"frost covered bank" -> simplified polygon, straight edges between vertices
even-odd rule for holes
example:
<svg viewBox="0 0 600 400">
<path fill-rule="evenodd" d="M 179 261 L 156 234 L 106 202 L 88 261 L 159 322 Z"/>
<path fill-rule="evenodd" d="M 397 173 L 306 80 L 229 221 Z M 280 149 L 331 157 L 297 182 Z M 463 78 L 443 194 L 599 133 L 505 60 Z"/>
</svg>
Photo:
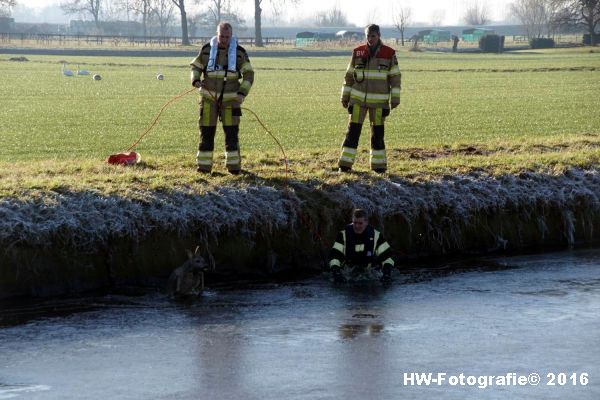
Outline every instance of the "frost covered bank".
<svg viewBox="0 0 600 400">
<path fill-rule="evenodd" d="M 251 276 L 314 272 L 320 268 L 337 230 L 347 222 L 351 208 L 358 207 L 369 210 L 374 224 L 383 230 L 394 248 L 409 256 L 436 255 L 464 252 L 479 252 L 544 245 L 570 245 L 597 240 L 600 230 L 600 170 L 570 170 L 559 176 L 530 173 L 492 177 L 482 174 L 451 176 L 421 182 L 367 177 L 343 184 L 331 185 L 322 182 L 290 184 L 289 190 L 250 185 L 221 188 L 200 196 L 188 187 L 167 193 L 139 191 L 124 197 L 102 195 L 94 192 L 54 192 L 32 193 L 27 201 L 5 198 L 0 201 L 0 245 L 0 298 L 21 295 L 50 295 L 118 285 L 163 285 L 172 269 L 185 260 L 185 249 L 200 245 L 216 262 L 215 278 L 222 276 Z"/>
</svg>

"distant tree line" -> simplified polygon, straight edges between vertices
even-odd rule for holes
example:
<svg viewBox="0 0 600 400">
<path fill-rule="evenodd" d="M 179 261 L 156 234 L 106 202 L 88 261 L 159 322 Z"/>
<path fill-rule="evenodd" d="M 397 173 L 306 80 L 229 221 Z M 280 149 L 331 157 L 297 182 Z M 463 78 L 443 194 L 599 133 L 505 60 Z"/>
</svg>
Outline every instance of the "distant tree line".
<svg viewBox="0 0 600 400">
<path fill-rule="evenodd" d="M 138 18 L 142 26 L 143 35 L 147 36 L 150 27 L 159 29 L 162 36 L 166 36 L 178 15 L 181 29 L 182 44 L 189 44 L 189 31 L 193 32 L 200 26 L 217 26 L 219 22 L 226 21 L 231 23 L 235 30 L 244 27 L 245 19 L 234 5 L 240 4 L 235 0 L 63 0 L 60 6 L 66 14 L 92 18 L 98 33 L 102 33 L 101 20 L 110 20 L 112 16 L 127 14 L 127 20 Z M 510 13 L 525 27 L 528 38 L 533 38 L 550 35 L 561 30 L 574 29 L 582 29 L 591 34 L 593 45 L 596 32 L 600 23 L 600 0 L 514 0 L 510 7 Z M 263 46 L 262 31 L 262 17 L 263 7 L 269 3 L 275 16 L 281 14 L 283 9 L 302 4 L 302 0 L 246 0 L 254 3 L 254 24 L 255 42 L 257 46 Z M 462 21 L 469 25 L 482 26 L 491 22 L 489 9 L 483 0 L 472 0 L 464 6 Z M 318 26 L 351 26 L 347 17 L 338 3 L 330 9 L 316 12 L 314 22 Z M 404 44 L 404 31 L 411 23 L 412 10 L 404 0 L 394 2 L 393 22 L 400 35 Z M 0 0 L 0 16 L 10 16 L 12 9 L 20 2 L 27 4 L 25 0 Z M 434 10 L 431 14 L 431 22 L 433 26 L 440 26 L 445 18 L 445 10 Z M 186 4 L 202 4 L 208 6 L 204 12 L 188 15 Z"/>
<path fill-rule="evenodd" d="M 345 27 L 350 25 L 347 16 L 343 12 L 340 6 L 337 4 L 330 9 L 325 11 L 318 12 L 316 16 L 315 22 L 317 26 L 324 27 Z"/>
<path fill-rule="evenodd" d="M 591 36 L 592 40 L 592 44 L 595 44 L 594 39 L 595 33 L 600 21 L 600 0 L 516 0 L 511 6 L 511 12 L 522 24 L 526 29 L 527 35 L 530 39 L 537 38 L 547 35 L 549 36 L 562 29 L 576 28 L 586 30 Z"/>
<path fill-rule="evenodd" d="M 545 35 L 550 36 L 561 31 L 574 31 L 584 30 L 590 35 L 591 44 L 595 44 L 596 33 L 600 25 L 600 0 L 515 0 L 510 6 L 510 13 L 524 26 L 529 39 L 539 38 Z M 491 23 L 489 7 L 482 0 L 473 0 L 464 7 L 462 21 L 468 25 L 481 26 Z M 412 10 L 401 1 L 393 13 L 394 25 L 401 35 L 402 45 L 404 45 L 404 31 L 412 22 L 410 18 Z M 443 18 L 435 9 L 431 16 L 433 26 L 438 26 Z"/>
<path fill-rule="evenodd" d="M 481 26 L 489 24 L 491 20 L 489 8 L 486 3 L 484 3 L 481 1 L 471 1 L 466 7 L 462 18 L 464 22 L 468 25 L 475 26 Z"/>
<path fill-rule="evenodd" d="M 147 32 L 148 23 L 157 20 L 163 31 L 172 23 L 175 12 L 179 13 L 182 35 L 182 45 L 189 45 L 189 31 L 202 24 L 208 24 L 215 27 L 221 22 L 226 20 L 236 27 L 243 26 L 244 21 L 235 10 L 231 0 L 206 0 L 202 3 L 208 3 L 208 12 L 188 17 L 185 0 L 115 0 L 110 2 L 118 9 L 141 16 L 144 32 Z M 92 16 L 97 25 L 103 8 L 107 0 L 66 0 L 60 6 L 67 14 L 88 14 Z M 255 40 L 257 46 L 263 46 L 261 27 L 262 10 L 261 6 L 264 0 L 253 0 L 255 7 Z M 277 9 L 289 3 L 297 4 L 301 0 L 267 0 Z M 194 4 L 198 4 L 201 0 L 191 0 Z"/>
</svg>

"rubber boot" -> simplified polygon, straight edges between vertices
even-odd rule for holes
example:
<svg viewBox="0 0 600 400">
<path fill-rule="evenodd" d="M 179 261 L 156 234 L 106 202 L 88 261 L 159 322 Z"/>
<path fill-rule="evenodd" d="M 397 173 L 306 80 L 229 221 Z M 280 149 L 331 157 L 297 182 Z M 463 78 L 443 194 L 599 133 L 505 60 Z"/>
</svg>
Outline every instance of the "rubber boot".
<svg viewBox="0 0 600 400">
<path fill-rule="evenodd" d="M 348 124 L 348 128 L 344 142 L 343 142 L 341 154 L 338 163 L 340 173 L 341 172 L 347 172 L 351 170 L 355 161 L 356 157 L 357 149 L 362 128 L 362 124 L 351 122 Z"/>
<path fill-rule="evenodd" d="M 234 125 L 230 126 L 222 126 L 225 133 L 226 167 L 230 173 L 236 175 L 241 172 L 241 157 L 239 147 L 239 125 Z"/>
<path fill-rule="evenodd" d="M 382 173 L 386 172 L 387 168 L 387 162 L 385 146 L 384 139 L 384 125 L 371 125 L 371 144 L 370 165 L 372 170 L 378 173 Z"/>
<path fill-rule="evenodd" d="M 205 173 L 210 173 L 212 169 L 213 159 L 214 143 L 214 139 L 216 131 L 216 126 L 200 126 L 200 143 L 198 149 L 197 157 L 198 171 Z"/>
</svg>

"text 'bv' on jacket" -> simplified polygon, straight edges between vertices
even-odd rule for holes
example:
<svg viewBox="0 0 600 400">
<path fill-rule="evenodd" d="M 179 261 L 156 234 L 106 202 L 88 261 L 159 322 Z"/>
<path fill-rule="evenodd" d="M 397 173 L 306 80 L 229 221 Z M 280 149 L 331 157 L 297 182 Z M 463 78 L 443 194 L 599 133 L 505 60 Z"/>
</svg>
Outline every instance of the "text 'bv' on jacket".
<svg viewBox="0 0 600 400">
<path fill-rule="evenodd" d="M 329 264 L 330 268 L 341 267 L 346 264 L 351 266 L 356 265 L 365 267 L 370 264 L 374 264 L 394 266 L 394 262 L 391 256 L 392 252 L 390 246 L 383 236 L 383 234 L 369 225 L 362 234 L 358 235 L 353 230 L 352 223 L 343 230 L 338 233 L 334 244 L 331 250 Z"/>
<path fill-rule="evenodd" d="M 341 100 L 367 107 L 378 108 L 390 108 L 389 104 L 400 104 L 401 75 L 396 56 L 395 50 L 385 45 L 380 42 L 373 56 L 367 44 L 356 47 L 353 51 L 351 61 L 347 68 L 344 84 L 342 88 Z"/>
<path fill-rule="evenodd" d="M 214 101 L 219 98 L 224 85 L 223 96 L 222 100 L 224 103 L 236 101 L 238 93 L 247 96 L 250 90 L 254 80 L 254 72 L 245 49 L 238 45 L 236 51 L 236 71 L 227 71 L 228 63 L 228 49 L 218 49 L 216 61 L 217 68 L 213 71 L 207 71 L 207 67 L 209 59 L 211 46 L 208 43 L 203 46 L 198 55 L 191 63 L 191 82 L 193 86 L 196 81 L 201 81 L 202 85 L 200 92 L 204 100 Z M 226 76 L 226 83 L 224 80 Z"/>
</svg>

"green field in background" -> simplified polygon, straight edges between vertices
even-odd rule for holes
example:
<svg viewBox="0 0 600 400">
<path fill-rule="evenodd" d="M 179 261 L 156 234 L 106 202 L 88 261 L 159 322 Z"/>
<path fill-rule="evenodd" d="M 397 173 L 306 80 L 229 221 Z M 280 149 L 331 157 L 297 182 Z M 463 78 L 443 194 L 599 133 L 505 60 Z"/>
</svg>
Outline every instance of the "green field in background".
<svg viewBox="0 0 600 400">
<path fill-rule="evenodd" d="M 552 147 L 554 156 L 576 164 L 592 163 L 597 159 L 600 130 L 598 99 L 600 92 L 600 52 L 586 48 L 514 52 L 502 54 L 433 53 L 399 53 L 399 64 L 403 71 L 401 106 L 392 112 L 386 123 L 386 140 L 390 169 L 400 174 L 423 167 L 423 173 L 436 172 L 438 163 L 445 163 L 445 168 L 465 167 L 480 168 L 490 164 L 528 167 L 545 163 L 539 149 Z M 7 178 L 13 162 L 74 161 L 101 163 L 107 155 L 127 149 L 144 130 L 165 103 L 174 96 L 190 88 L 188 58 L 89 57 L 27 56 L 28 62 L 9 61 L 10 54 L 0 57 L 0 173 Z M 303 158 L 322 154 L 322 164 L 301 167 L 305 175 L 319 175 L 319 169 L 333 167 L 347 124 L 347 114 L 338 101 L 348 57 L 251 57 L 255 71 L 255 83 L 244 105 L 254 111 L 277 137 L 293 160 L 303 166 Z M 197 94 L 191 93 L 167 108 L 155 128 L 136 149 L 159 165 L 162 159 L 186 160 L 186 167 L 193 164 L 198 141 L 197 120 Z M 259 168 L 261 160 L 271 154 L 276 159 L 280 153 L 274 141 L 247 111 L 241 124 L 240 142 L 244 159 Z M 483 157 L 472 159 L 460 154 L 440 160 L 434 154 L 446 149 L 458 149 L 467 147 L 479 148 L 494 154 L 494 160 Z M 63 59 L 73 71 L 79 66 L 102 76 L 102 81 L 93 81 L 90 76 L 64 77 L 60 71 Z M 361 138 L 360 151 L 369 149 L 369 132 L 366 125 Z M 215 149 L 218 155 L 223 148 L 223 135 L 219 132 Z M 420 155 L 429 152 L 435 153 L 418 164 Z M 166 76 L 162 82 L 154 78 L 158 71 Z M 407 156 L 412 149 L 418 149 L 417 157 Z"/>
</svg>

